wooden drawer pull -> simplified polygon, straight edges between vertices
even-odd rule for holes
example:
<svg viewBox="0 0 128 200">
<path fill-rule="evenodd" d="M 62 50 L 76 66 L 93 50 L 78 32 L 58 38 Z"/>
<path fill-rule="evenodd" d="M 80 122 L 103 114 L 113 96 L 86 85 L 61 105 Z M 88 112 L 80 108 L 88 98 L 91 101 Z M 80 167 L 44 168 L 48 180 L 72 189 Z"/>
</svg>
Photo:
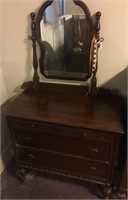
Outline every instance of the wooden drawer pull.
<svg viewBox="0 0 128 200">
<path fill-rule="evenodd" d="M 96 169 L 96 167 L 90 167 L 89 170 L 91 172 L 95 171 Z"/>
<path fill-rule="evenodd" d="M 91 155 L 98 153 L 98 149 L 90 149 L 90 154 L 93 154 Z"/>
<path fill-rule="evenodd" d="M 24 141 L 27 143 L 32 141 L 32 138 L 28 136 L 26 136 L 25 138 L 24 136 Z"/>
<path fill-rule="evenodd" d="M 35 157 L 31 154 L 28 154 L 27 156 L 29 161 L 32 161 L 34 158 Z"/>
<path fill-rule="evenodd" d="M 87 134 L 85 131 L 83 135 L 85 138 Z"/>
<path fill-rule="evenodd" d="M 80 137 L 86 137 L 87 135 L 87 133 L 85 131 L 84 133 L 80 133 Z"/>
</svg>

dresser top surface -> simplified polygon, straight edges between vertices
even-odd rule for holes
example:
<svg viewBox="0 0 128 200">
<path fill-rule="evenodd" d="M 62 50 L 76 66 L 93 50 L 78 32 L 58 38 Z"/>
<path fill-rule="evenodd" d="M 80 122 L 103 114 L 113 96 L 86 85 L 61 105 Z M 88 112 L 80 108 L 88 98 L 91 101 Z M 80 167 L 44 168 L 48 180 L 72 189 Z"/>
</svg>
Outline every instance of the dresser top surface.
<svg viewBox="0 0 128 200">
<path fill-rule="evenodd" d="M 64 88 L 59 92 L 51 90 L 51 91 L 46 87 L 42 93 L 31 91 L 33 90 L 26 90 L 21 94 L 3 110 L 2 114 L 8 116 L 14 117 L 31 120 L 34 120 L 42 122 L 47 122 L 66 125 L 99 130 L 117 133 L 123 133 L 122 123 L 121 104 L 120 98 L 114 97 L 97 97 L 95 98 L 85 97 L 82 95 L 83 91 L 77 88 L 76 93 L 69 91 L 73 91 L 75 87 L 70 86 L 68 95 L 66 92 L 62 92 Z"/>
</svg>

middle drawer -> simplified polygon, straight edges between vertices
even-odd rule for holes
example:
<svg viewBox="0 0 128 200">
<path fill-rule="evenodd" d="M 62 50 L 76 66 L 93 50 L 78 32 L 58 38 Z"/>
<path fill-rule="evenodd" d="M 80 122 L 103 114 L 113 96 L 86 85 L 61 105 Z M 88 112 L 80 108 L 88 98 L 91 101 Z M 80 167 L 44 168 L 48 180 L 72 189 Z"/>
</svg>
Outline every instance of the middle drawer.
<svg viewBox="0 0 128 200">
<path fill-rule="evenodd" d="M 63 135 L 55 135 L 38 132 L 30 131 L 32 132 L 20 130 L 15 130 L 14 133 L 15 139 L 17 144 L 20 145 L 24 146 L 31 147 L 48 150 L 50 151 L 57 152 L 64 154 L 68 154 L 77 156 L 91 159 L 95 160 L 106 161 L 104 162 L 109 161 L 110 157 L 110 153 L 111 149 L 110 146 L 111 144 L 105 141 L 98 141 L 80 138 L 61 136 Z"/>
</svg>

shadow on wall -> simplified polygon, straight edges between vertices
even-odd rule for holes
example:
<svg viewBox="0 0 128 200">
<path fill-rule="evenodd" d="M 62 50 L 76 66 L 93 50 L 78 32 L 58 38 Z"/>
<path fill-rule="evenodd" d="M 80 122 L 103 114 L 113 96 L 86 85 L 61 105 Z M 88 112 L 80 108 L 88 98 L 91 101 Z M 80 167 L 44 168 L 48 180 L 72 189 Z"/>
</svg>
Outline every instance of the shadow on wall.
<svg viewBox="0 0 128 200">
<path fill-rule="evenodd" d="M 114 94 L 117 94 L 123 96 L 122 107 L 122 121 L 124 125 L 125 134 L 121 138 L 119 146 L 119 153 L 118 151 L 119 157 L 119 161 L 118 165 L 121 170 L 123 170 L 125 161 L 126 161 L 127 143 L 127 71 L 128 65 L 126 68 L 119 73 L 117 74 L 112 78 L 104 84 L 101 86 L 108 89 L 111 89 Z"/>
<path fill-rule="evenodd" d="M 11 139 L 8 128 L 7 122 L 5 116 L 1 115 L 1 129 L 0 134 L 1 144 L 0 159 L 0 175 L 6 166 L 8 162 L 12 157 L 14 153 L 13 152 Z M 10 100 L 8 100 L 0 106 L 1 111 L 3 111 L 5 107 L 9 106 L 7 105 L 11 102 L 11 98 Z"/>
<path fill-rule="evenodd" d="M 111 79 L 102 85 L 102 87 L 112 89 L 114 93 L 115 92 L 117 94 L 122 95 L 126 97 L 127 95 L 127 71 L 128 65 L 124 70 L 117 74 Z"/>
</svg>

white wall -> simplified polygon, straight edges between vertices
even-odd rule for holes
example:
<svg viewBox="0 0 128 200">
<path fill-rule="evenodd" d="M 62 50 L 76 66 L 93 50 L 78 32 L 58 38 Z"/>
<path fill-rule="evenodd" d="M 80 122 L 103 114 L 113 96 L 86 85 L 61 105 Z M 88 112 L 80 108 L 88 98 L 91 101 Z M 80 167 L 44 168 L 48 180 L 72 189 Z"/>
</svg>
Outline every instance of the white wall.
<svg viewBox="0 0 128 200">
<path fill-rule="evenodd" d="M 20 91 L 20 87 L 23 82 L 27 80 L 31 80 L 33 71 L 32 66 L 32 54 L 31 41 L 27 40 L 28 35 L 31 34 L 30 25 L 30 19 L 29 14 L 37 9 L 42 4 L 43 0 L 0 0 L 0 51 L 0 55 L 2 55 L 0 59 L 0 74 L 1 88 L 0 93 L 1 99 L 1 104 L 5 102 L 9 98 L 15 95 Z M 128 33 L 128 1 L 126 0 L 83 0 L 89 7 L 92 14 L 96 13 L 97 11 L 101 11 L 102 15 L 101 20 L 101 31 L 100 35 L 104 37 L 104 41 L 102 49 L 99 53 L 99 67 L 98 74 L 99 86 L 103 85 L 112 88 L 118 88 L 121 93 L 126 94 L 126 73 L 125 69 L 128 63 L 128 41 L 127 37 Z M 1 135 L 5 135 L 4 130 Z M 9 137 L 7 136 L 7 142 Z M 6 146 L 5 150 L 8 144 L 7 145 L 5 141 Z"/>
</svg>

